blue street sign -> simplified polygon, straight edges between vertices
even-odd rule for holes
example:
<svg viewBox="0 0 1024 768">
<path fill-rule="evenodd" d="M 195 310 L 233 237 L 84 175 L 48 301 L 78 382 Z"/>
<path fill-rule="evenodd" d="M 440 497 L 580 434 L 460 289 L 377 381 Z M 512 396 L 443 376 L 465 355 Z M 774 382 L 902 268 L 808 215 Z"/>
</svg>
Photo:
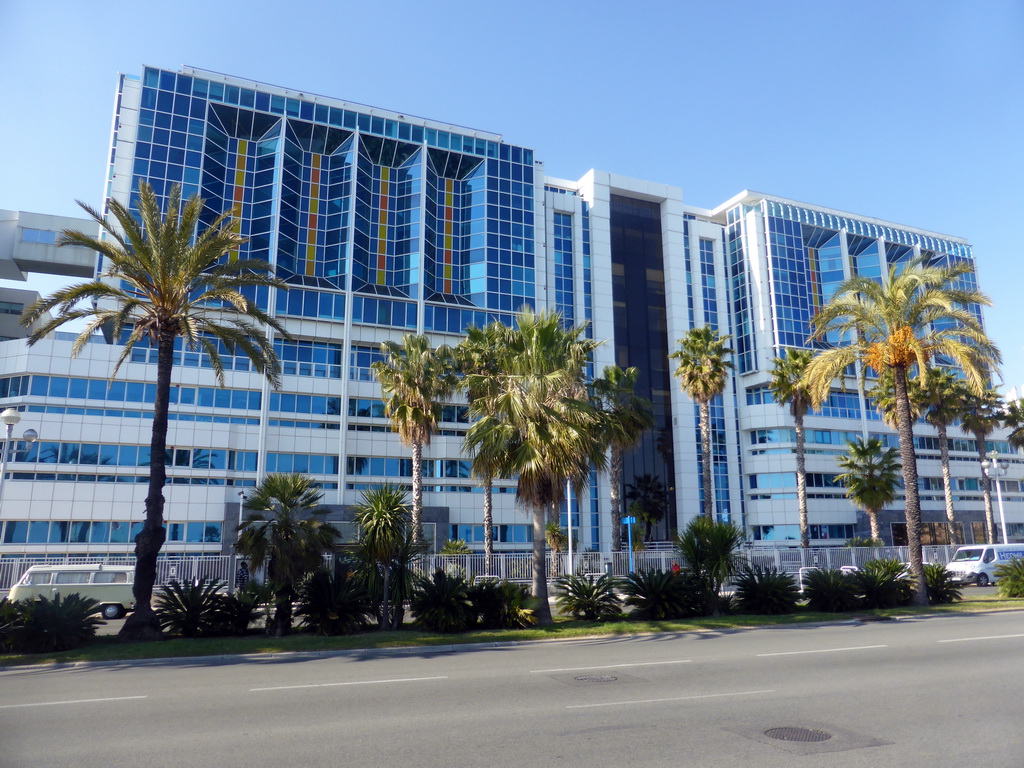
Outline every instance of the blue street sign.
<svg viewBox="0 0 1024 768">
<path fill-rule="evenodd" d="M 621 519 L 623 524 L 635 524 L 637 521 L 635 516 L 628 516 Z"/>
</svg>

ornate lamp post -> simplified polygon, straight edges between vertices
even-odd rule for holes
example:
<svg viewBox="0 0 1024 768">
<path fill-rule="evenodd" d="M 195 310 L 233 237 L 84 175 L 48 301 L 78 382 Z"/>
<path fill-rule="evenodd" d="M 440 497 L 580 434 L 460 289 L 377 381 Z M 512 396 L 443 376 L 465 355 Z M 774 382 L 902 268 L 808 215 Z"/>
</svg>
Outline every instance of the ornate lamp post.
<svg viewBox="0 0 1024 768">
<path fill-rule="evenodd" d="M 0 414 L 0 421 L 6 426 L 4 447 L 0 459 L 0 506 L 2 506 L 3 493 L 7 462 L 10 454 L 14 428 L 21 420 L 20 413 L 14 408 L 8 408 Z M 38 433 L 32 429 L 24 431 L 23 440 L 33 444 L 38 438 Z"/>
<path fill-rule="evenodd" d="M 1002 529 L 1002 544 L 1008 544 L 1008 535 L 1004 512 L 1004 507 L 1001 492 L 1001 487 L 1000 478 L 1006 475 L 1010 463 L 1005 460 L 1000 461 L 998 452 L 994 450 L 987 454 L 988 458 L 981 462 L 982 470 L 985 476 L 991 480 L 994 478 L 996 489 L 1000 520 L 1000 525 Z"/>
</svg>

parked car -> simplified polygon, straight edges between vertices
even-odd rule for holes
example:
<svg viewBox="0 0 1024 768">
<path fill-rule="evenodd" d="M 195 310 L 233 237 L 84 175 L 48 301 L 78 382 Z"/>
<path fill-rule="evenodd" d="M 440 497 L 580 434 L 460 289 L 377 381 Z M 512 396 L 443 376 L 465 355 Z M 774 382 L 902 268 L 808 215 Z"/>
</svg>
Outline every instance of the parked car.
<svg viewBox="0 0 1024 768">
<path fill-rule="evenodd" d="M 84 597 L 96 600 L 100 605 L 100 611 L 103 618 L 110 620 L 118 619 L 134 608 L 134 596 L 132 590 L 135 570 L 130 566 L 113 566 L 101 564 L 66 564 L 62 565 L 33 565 L 26 571 L 18 582 L 11 588 L 9 598 L 13 600 L 34 600 L 44 596 L 51 600 L 58 595 L 64 596 L 77 593 Z"/>
</svg>

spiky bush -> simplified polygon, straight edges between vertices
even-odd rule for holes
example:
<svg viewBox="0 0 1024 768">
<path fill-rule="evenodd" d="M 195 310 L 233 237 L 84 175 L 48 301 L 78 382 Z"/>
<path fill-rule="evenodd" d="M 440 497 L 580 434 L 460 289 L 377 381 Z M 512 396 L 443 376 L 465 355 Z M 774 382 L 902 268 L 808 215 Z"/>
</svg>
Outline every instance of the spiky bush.
<svg viewBox="0 0 1024 768">
<path fill-rule="evenodd" d="M 197 581 L 184 584 L 177 580 L 173 580 L 159 591 L 156 601 L 155 610 L 162 629 L 179 636 L 189 638 L 204 636 L 214 636 L 224 632 L 225 620 L 226 584 L 222 581 L 209 578 L 204 578 Z"/>
<path fill-rule="evenodd" d="M 14 638 L 14 631 L 21 618 L 21 611 L 22 607 L 20 603 L 11 601 L 5 597 L 0 599 L 0 651 L 8 651 L 12 649 Z"/>
<path fill-rule="evenodd" d="M 1024 558 L 1013 558 L 1006 563 L 998 566 L 995 571 L 999 596 L 1007 598 L 1017 598 L 1024 597 Z"/>
<path fill-rule="evenodd" d="M 924 570 L 928 599 L 930 605 L 954 603 L 963 599 L 960 585 L 952 581 L 952 575 L 943 564 L 924 564 Z"/>
<path fill-rule="evenodd" d="M 477 626 L 486 629 L 509 629 L 530 627 L 537 623 L 535 601 L 526 588 L 518 584 L 506 581 L 501 582 L 485 581 L 469 588 L 468 593 L 471 604 L 475 613 Z"/>
<path fill-rule="evenodd" d="M 441 555 L 470 555 L 474 552 L 464 539 L 449 539 L 443 544 L 438 553 Z"/>
<path fill-rule="evenodd" d="M 341 574 L 334 576 L 325 571 L 316 571 L 300 585 L 298 615 L 305 626 L 312 628 L 317 635 L 325 636 L 347 634 L 365 629 L 373 610 L 369 596 L 362 584 Z"/>
<path fill-rule="evenodd" d="M 224 596 L 220 614 L 221 627 L 215 632 L 219 635 L 245 635 L 253 623 L 268 615 L 268 608 L 274 600 L 274 593 L 271 585 L 262 584 L 250 579 L 242 589 L 236 590 L 233 595 Z"/>
<path fill-rule="evenodd" d="M 625 604 L 633 608 L 629 618 L 641 620 L 670 620 L 705 615 L 705 603 L 702 584 L 692 573 L 682 571 L 675 573 L 658 569 L 652 569 L 637 573 L 632 573 L 620 583 L 625 596 Z"/>
<path fill-rule="evenodd" d="M 883 609 L 909 604 L 912 598 L 912 584 L 907 574 L 905 564 L 897 558 L 881 558 L 865 562 L 861 569 L 853 574 L 853 579 L 860 598 L 862 607 L 869 609 Z"/>
<path fill-rule="evenodd" d="M 810 571 L 805 577 L 803 595 L 807 602 L 808 608 L 814 611 L 831 612 L 842 612 L 856 609 L 860 603 L 857 587 L 852 576 L 836 569 Z"/>
<path fill-rule="evenodd" d="M 429 631 L 448 633 L 465 631 L 475 619 L 475 613 L 469 599 L 467 582 L 459 576 L 451 576 L 438 568 L 431 578 L 419 578 L 410 602 L 416 625 Z"/>
<path fill-rule="evenodd" d="M 104 622 L 98 616 L 99 602 L 75 593 L 64 596 L 58 595 L 51 600 L 45 597 L 16 604 L 19 615 L 15 619 L 12 635 L 12 650 L 21 653 L 46 653 L 70 650 L 80 647 L 94 638 L 96 627 Z"/>
<path fill-rule="evenodd" d="M 615 577 L 605 574 L 596 579 L 574 575 L 567 575 L 555 580 L 555 586 L 559 593 L 555 601 L 560 611 L 569 614 L 575 618 L 590 621 L 602 621 L 618 617 L 622 611 L 622 602 L 615 590 L 617 583 Z"/>
<path fill-rule="evenodd" d="M 772 567 L 764 567 L 755 565 L 746 567 L 735 580 L 735 601 L 738 610 L 742 612 L 773 615 L 792 613 L 796 610 L 800 595 L 797 585 L 791 576 Z"/>
</svg>

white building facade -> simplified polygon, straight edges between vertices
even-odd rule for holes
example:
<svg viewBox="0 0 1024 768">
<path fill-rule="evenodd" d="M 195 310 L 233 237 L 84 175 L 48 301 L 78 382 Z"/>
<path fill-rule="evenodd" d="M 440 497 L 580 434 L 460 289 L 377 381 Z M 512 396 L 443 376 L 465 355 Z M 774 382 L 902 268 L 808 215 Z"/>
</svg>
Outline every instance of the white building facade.
<svg viewBox="0 0 1024 768">
<path fill-rule="evenodd" d="M 532 150 L 508 144 L 497 135 L 197 70 L 146 69 L 141 77 L 120 77 L 106 194 L 131 206 L 139 180 L 149 181 L 163 199 L 175 183 L 207 200 L 211 214 L 232 209 L 247 240 L 243 254 L 270 262 L 290 290 L 262 290 L 253 297 L 283 323 L 292 338 L 274 340 L 285 371 L 280 390 L 272 391 L 241 355 L 228 356 L 227 386 L 219 389 L 203 354 L 182 348 L 174 370 L 166 493 L 167 555 L 231 552 L 243 494 L 266 472 L 307 472 L 320 483 L 331 518 L 351 536 L 350 509 L 365 489 L 382 482 L 409 484 L 412 462 L 384 417 L 380 390 L 369 369 L 383 340 L 424 332 L 435 343 L 458 343 L 465 328 L 495 319 L 511 323 L 519 306 L 554 309 L 604 342 L 594 359 L 595 375 L 612 362 L 641 369 L 640 390 L 653 404 L 657 423 L 627 459 L 626 484 L 662 486 L 669 500 L 666 516 L 652 531 L 661 540 L 699 512 L 701 494 L 696 410 L 674 380 L 668 355 L 690 328 L 709 324 L 732 337 L 735 368 L 725 394 L 713 405 L 715 494 L 718 515 L 741 525 L 754 545 L 798 541 L 792 418 L 766 394 L 773 358 L 786 347 L 806 345 L 807 321 L 837 283 L 854 272 L 882 277 L 891 265 L 923 254 L 934 260 L 974 258 L 969 244 L 961 239 L 746 191 L 711 211 L 686 205 L 679 188 L 593 171 L 578 181 L 545 178 Z M 73 360 L 70 337 L 59 334 L 30 348 L 18 339 L 0 342 L 0 407 L 20 411 L 0 503 L 0 556 L 39 554 L 115 555 L 128 552 L 144 514 L 156 351 L 138 348 L 113 382 L 108 380 L 120 346 L 102 338 Z M 814 544 L 838 544 L 869 529 L 835 483 L 836 459 L 853 435 L 879 435 L 895 446 L 895 438 L 857 388 L 837 388 L 827 407 L 807 417 L 810 524 Z M 435 546 L 452 537 L 483 547 L 482 497 L 461 444 L 468 423 L 464 406 L 454 401 L 425 454 L 424 522 Z M 953 472 L 967 541 L 978 538 L 982 512 L 975 442 L 953 430 Z M 595 474 L 588 496 L 571 504 L 574 529 L 583 547 L 608 550 L 611 540 L 608 478 Z M 942 542 L 945 516 L 934 431 L 918 426 L 926 541 Z M 523 551 L 530 547 L 530 520 L 515 504 L 514 480 L 501 480 L 495 494 L 496 551 Z M 999 433 L 991 445 L 1012 463 L 1001 488 L 1011 538 L 1024 538 L 1024 506 L 1019 486 L 1024 458 L 1011 452 Z M 885 513 L 886 537 L 901 541 L 901 505 Z M 37 218 L 12 234 L 16 243 L 45 229 Z M 40 434 L 35 444 L 17 439 L 29 427 Z"/>
</svg>

